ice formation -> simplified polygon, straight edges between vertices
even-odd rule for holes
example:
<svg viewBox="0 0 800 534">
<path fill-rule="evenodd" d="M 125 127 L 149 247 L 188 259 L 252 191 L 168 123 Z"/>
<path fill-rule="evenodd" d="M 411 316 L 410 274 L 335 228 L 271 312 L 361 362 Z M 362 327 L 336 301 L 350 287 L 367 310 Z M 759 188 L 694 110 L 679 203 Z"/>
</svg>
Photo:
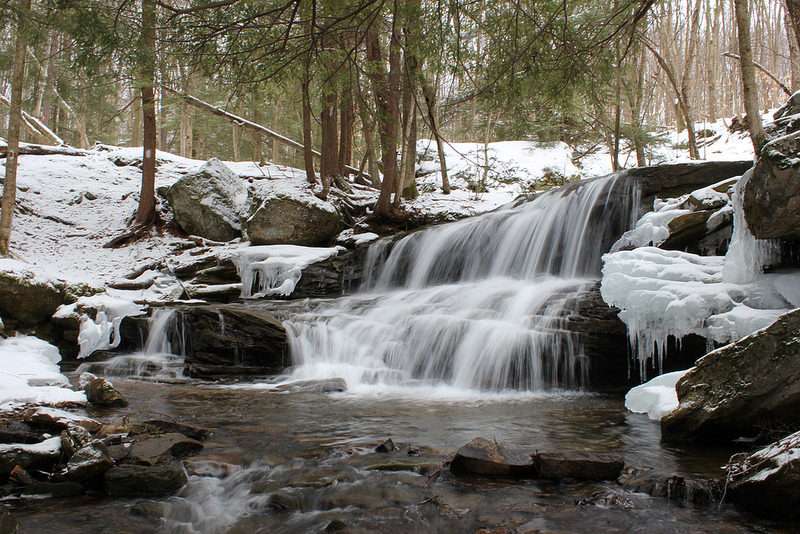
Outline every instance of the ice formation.
<svg viewBox="0 0 800 534">
<path fill-rule="evenodd" d="M 53 316 L 57 318 L 77 314 L 79 310 L 89 308 L 97 311 L 94 319 L 84 313 L 80 313 L 80 326 L 78 341 L 80 349 L 78 359 L 86 358 L 96 350 L 108 350 L 116 348 L 121 343 L 120 326 L 124 317 L 143 314 L 145 310 L 144 306 L 137 304 L 131 300 L 107 293 L 103 293 L 79 298 L 75 304 L 61 306 Z"/>
<path fill-rule="evenodd" d="M 625 407 L 630 411 L 636 413 L 646 413 L 651 420 L 659 420 L 665 415 L 677 408 L 679 404 L 676 392 L 676 383 L 690 370 L 686 370 L 662 374 L 645 383 L 631 389 L 625 396 Z"/>
<path fill-rule="evenodd" d="M 265 245 L 261 246 L 246 246 L 235 249 L 232 253 L 232 259 L 236 267 L 242 282 L 242 298 L 257 298 L 274 295 L 281 296 L 288 296 L 293 292 L 302 275 L 302 271 L 311 264 L 326 260 L 337 255 L 343 249 L 339 247 L 322 248 L 291 245 Z"/>
<path fill-rule="evenodd" d="M 620 309 L 619 317 L 625 322 L 633 351 L 642 362 L 654 361 L 660 370 L 670 336 L 677 340 L 695 333 L 719 344 L 734 341 L 768 325 L 792 307 L 791 301 L 798 295 L 792 289 L 800 283 L 797 273 L 763 274 L 760 269 L 774 261 L 775 246 L 755 239 L 747 228 L 739 199 L 739 189 L 746 180 L 742 179 L 737 185 L 734 194 L 734 232 L 727 256 L 705 256 L 644 246 L 633 250 L 605 254 L 601 292 L 605 301 Z M 645 366 L 641 365 L 643 377 Z"/>
</svg>

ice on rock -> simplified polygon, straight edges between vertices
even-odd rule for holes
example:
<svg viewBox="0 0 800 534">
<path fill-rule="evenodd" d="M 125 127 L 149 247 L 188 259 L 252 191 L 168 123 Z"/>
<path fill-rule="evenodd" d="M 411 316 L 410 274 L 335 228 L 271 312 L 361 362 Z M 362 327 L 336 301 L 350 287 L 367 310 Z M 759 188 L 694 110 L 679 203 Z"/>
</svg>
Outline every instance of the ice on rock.
<svg viewBox="0 0 800 534">
<path fill-rule="evenodd" d="M 258 298 L 275 295 L 280 296 L 288 296 L 293 292 L 302 275 L 302 270 L 314 263 L 320 262 L 335 256 L 343 249 L 339 247 L 309 247 L 293 245 L 265 245 L 261 246 L 245 246 L 232 251 L 232 258 L 242 281 L 242 298 Z"/>
<path fill-rule="evenodd" d="M 774 261 L 774 245 L 754 239 L 747 228 L 739 199 L 739 189 L 746 181 L 746 176 L 738 182 L 734 196 L 734 233 L 727 257 L 704 256 L 649 247 L 605 254 L 601 292 L 605 302 L 620 309 L 619 317 L 626 324 L 631 345 L 635 354 L 642 363 L 654 360 L 660 370 L 669 337 L 679 340 L 690 334 L 696 334 L 718 343 L 725 343 L 737 340 L 768 325 L 793 306 L 799 296 L 794 288 L 800 286 L 800 275 L 796 273 L 764 274 L 761 267 Z"/>
<path fill-rule="evenodd" d="M 654 200 L 654 210 L 641 217 L 637 222 L 634 228 L 624 233 L 621 237 L 611 248 L 612 252 L 650 245 L 657 246 L 666 241 L 670 234 L 669 223 L 674 219 L 692 211 L 685 206 L 688 195 L 676 199 L 671 199 L 667 202 L 658 199 Z"/>
<path fill-rule="evenodd" d="M 124 292 L 117 292 L 115 295 L 104 293 L 86 297 L 81 297 L 74 305 L 63 306 L 57 310 L 55 316 L 62 317 L 76 312 L 78 308 L 91 308 L 96 310 L 96 315 L 94 319 L 85 314 L 81 314 L 78 342 L 80 347 L 79 359 L 86 358 L 96 350 L 109 350 L 118 347 L 121 341 L 120 326 L 123 319 L 127 316 L 139 315 L 145 312 L 145 307 L 120 295 L 131 296 Z"/>
<path fill-rule="evenodd" d="M 679 404 L 676 391 L 676 383 L 690 370 L 685 370 L 663 374 L 632 389 L 625 395 L 625 408 L 634 413 L 646 413 L 651 420 L 659 420 L 663 417 L 677 408 Z"/>
</svg>

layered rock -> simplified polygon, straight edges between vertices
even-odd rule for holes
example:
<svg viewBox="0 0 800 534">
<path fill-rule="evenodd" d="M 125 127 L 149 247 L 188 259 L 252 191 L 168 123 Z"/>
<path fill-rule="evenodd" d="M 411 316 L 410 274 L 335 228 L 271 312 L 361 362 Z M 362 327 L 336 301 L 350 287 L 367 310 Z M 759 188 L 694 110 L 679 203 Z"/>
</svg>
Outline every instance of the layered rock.
<svg viewBox="0 0 800 534">
<path fill-rule="evenodd" d="M 187 307 L 180 310 L 189 342 L 186 348 L 185 370 L 190 376 L 199 377 L 230 375 L 277 374 L 290 365 L 290 361 L 285 329 L 279 320 L 271 312 L 253 307 L 231 304 L 230 305 Z"/>
<path fill-rule="evenodd" d="M 711 352 L 700 360 L 694 369 L 687 373 L 676 385 L 680 406 L 676 410 L 662 419 L 662 435 L 664 440 L 730 440 L 742 436 L 751 436 L 774 429 L 800 425 L 800 310 L 795 310 L 782 316 L 770 326 L 738 341 Z"/>
<path fill-rule="evenodd" d="M 16 260 L 2 259 L 0 263 L 0 314 L 4 321 L 13 320 L 21 326 L 33 326 L 48 320 L 64 301 L 65 283 L 52 280 L 39 273 L 34 268 Z"/>
<path fill-rule="evenodd" d="M 180 179 L 166 191 L 166 195 L 178 224 L 188 233 L 217 241 L 228 241 L 241 236 L 241 220 L 247 205 L 248 192 L 244 181 L 219 160 L 212 159 L 195 172 Z"/>
</svg>

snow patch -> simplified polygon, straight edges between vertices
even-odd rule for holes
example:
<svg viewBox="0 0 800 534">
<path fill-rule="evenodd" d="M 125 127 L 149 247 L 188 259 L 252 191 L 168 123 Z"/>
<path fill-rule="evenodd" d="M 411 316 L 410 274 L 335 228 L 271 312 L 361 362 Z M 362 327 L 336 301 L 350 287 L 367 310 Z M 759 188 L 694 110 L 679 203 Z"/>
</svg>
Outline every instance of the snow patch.
<svg viewBox="0 0 800 534">
<path fill-rule="evenodd" d="M 676 391 L 676 384 L 690 369 L 663 374 L 631 389 L 625 396 L 625 408 L 634 413 L 646 413 L 651 420 L 659 420 L 677 408 L 679 404 Z"/>
</svg>

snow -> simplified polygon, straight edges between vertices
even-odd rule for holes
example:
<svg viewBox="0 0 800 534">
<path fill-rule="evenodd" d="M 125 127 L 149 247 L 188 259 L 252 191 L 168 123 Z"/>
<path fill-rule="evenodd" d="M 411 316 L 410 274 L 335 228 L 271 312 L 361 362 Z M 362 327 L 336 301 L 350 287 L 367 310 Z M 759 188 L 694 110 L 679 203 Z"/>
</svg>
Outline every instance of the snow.
<svg viewBox="0 0 800 534">
<path fill-rule="evenodd" d="M 85 394 L 67 388 L 69 383 L 66 377 L 62 375 L 58 366 L 60 355 L 56 347 L 33 336 L 17 336 L 0 340 L 0 411 L 10 409 L 22 403 L 47 404 L 55 404 L 65 402 L 86 402 Z"/>
<path fill-rule="evenodd" d="M 666 241 L 670 234 L 669 223 L 675 218 L 692 212 L 685 207 L 688 195 L 675 199 L 671 199 L 670 203 L 654 199 L 654 210 L 643 215 L 637 222 L 634 228 L 624 233 L 611 249 L 612 252 L 650 245 L 657 246 Z"/>
<path fill-rule="evenodd" d="M 377 234 L 372 232 L 355 233 L 353 229 L 350 228 L 343 231 L 337 236 L 336 241 L 337 244 L 345 246 L 349 246 L 355 248 L 365 245 L 374 241 L 381 237 Z"/>
<path fill-rule="evenodd" d="M 9 444 L 0 444 L 0 454 L 6 454 L 12 452 L 29 453 L 35 455 L 55 455 L 59 453 L 61 449 L 61 438 L 56 436 L 35 444 L 23 444 L 19 443 Z"/>
<path fill-rule="evenodd" d="M 752 481 L 763 481 L 779 471 L 784 466 L 791 462 L 800 460 L 800 432 L 796 432 L 756 452 L 747 458 L 747 464 L 755 466 L 767 462 L 768 468 L 760 470 L 754 474 L 747 478 Z"/>
<path fill-rule="evenodd" d="M 631 389 L 625 396 L 625 408 L 634 413 L 646 413 L 651 420 L 659 420 L 663 417 L 677 408 L 679 404 L 675 387 L 677 383 L 689 370 L 684 370 L 660 375 L 645 383 Z"/>
<path fill-rule="evenodd" d="M 289 296 L 294 290 L 302 275 L 302 271 L 310 264 L 320 262 L 335 256 L 344 249 L 340 247 L 323 248 L 319 247 L 308 247 L 293 245 L 264 245 L 260 246 L 243 246 L 233 251 L 231 257 L 242 281 L 241 288 L 243 298 L 258 298 L 270 295 Z"/>
</svg>

